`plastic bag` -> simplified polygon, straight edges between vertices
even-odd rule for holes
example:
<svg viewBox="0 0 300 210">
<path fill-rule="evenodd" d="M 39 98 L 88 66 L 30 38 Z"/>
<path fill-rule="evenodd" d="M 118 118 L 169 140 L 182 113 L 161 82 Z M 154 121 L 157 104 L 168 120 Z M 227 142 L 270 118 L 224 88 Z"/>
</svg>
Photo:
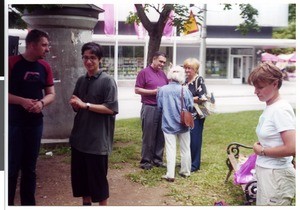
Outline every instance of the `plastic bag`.
<svg viewBox="0 0 300 210">
<path fill-rule="evenodd" d="M 255 168 L 256 160 L 257 156 L 254 152 L 254 154 L 251 154 L 248 158 L 240 167 L 234 174 L 234 184 L 238 185 L 241 184 L 246 184 L 254 179 L 253 174 L 251 171 L 252 170 Z"/>
</svg>

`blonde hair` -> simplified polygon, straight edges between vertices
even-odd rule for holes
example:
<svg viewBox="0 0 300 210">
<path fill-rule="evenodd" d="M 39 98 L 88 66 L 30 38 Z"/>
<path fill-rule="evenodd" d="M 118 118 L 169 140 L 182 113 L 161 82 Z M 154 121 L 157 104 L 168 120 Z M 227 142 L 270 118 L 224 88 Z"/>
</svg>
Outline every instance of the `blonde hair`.
<svg viewBox="0 0 300 210">
<path fill-rule="evenodd" d="M 183 66 L 184 68 L 189 67 L 194 69 L 197 74 L 200 66 L 200 61 L 199 63 L 198 59 L 194 58 L 190 58 L 186 59 L 183 63 Z"/>
<path fill-rule="evenodd" d="M 185 81 L 185 72 L 184 68 L 183 68 L 180 66 L 174 66 L 176 67 L 172 67 L 169 71 L 167 75 L 167 78 L 171 80 L 179 82 L 181 84 L 183 84 Z"/>
<path fill-rule="evenodd" d="M 280 69 L 271 62 L 265 62 L 261 63 L 253 69 L 248 78 L 248 84 L 256 86 L 260 85 L 269 84 L 274 83 L 272 82 L 278 81 L 278 88 L 279 90 L 282 84 L 283 76 L 283 75 Z"/>
</svg>

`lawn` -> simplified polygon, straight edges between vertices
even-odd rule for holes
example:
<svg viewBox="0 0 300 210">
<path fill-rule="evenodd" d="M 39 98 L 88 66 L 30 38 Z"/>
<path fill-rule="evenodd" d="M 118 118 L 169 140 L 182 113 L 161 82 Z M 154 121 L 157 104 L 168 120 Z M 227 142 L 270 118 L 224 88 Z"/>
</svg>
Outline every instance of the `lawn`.
<svg viewBox="0 0 300 210">
<path fill-rule="evenodd" d="M 207 118 L 205 123 L 204 130 L 201 170 L 193 174 L 187 179 L 179 177 L 177 173 L 175 184 L 168 185 L 168 196 L 171 196 L 180 203 L 187 205 L 212 206 L 215 201 L 224 200 L 230 205 L 236 206 L 244 204 L 244 196 L 240 186 L 237 186 L 232 183 L 232 176 L 227 184 L 224 182 L 228 169 L 225 162 L 227 156 L 226 151 L 227 145 L 232 142 L 238 142 L 243 144 L 252 146 L 256 139 L 255 129 L 261 111 L 246 111 L 246 112 L 215 114 Z M 140 119 L 134 117 L 133 119 L 119 120 L 116 122 L 115 143 L 113 152 L 110 158 L 110 166 L 115 168 L 122 167 L 122 162 L 131 163 L 134 168 L 139 166 L 141 147 L 141 132 Z M 162 182 L 161 177 L 167 169 L 161 168 L 154 168 L 148 171 L 136 170 L 128 174 L 127 178 L 133 181 L 148 187 L 157 186 Z M 179 154 L 177 161 L 180 161 Z"/>
</svg>

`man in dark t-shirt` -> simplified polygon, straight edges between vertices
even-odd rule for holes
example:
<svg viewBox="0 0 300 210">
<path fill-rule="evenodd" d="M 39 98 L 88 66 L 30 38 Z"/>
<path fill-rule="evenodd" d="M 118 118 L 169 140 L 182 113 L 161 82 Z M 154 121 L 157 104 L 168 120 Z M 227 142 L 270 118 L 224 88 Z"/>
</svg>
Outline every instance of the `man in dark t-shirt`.
<svg viewBox="0 0 300 210">
<path fill-rule="evenodd" d="M 52 71 L 50 65 L 43 59 L 49 51 L 49 35 L 42 31 L 34 29 L 30 31 L 26 37 L 26 49 L 24 54 L 9 57 L 9 116 L 9 140 L 8 144 L 9 150 L 9 161 L 8 194 L 8 205 L 14 205 L 14 200 L 19 171 L 21 170 L 21 178 L 20 189 L 21 205 L 35 205 L 36 172 L 35 172 L 37 159 L 39 152 L 43 129 L 43 118 L 42 109 L 54 101 L 55 94 Z"/>
</svg>

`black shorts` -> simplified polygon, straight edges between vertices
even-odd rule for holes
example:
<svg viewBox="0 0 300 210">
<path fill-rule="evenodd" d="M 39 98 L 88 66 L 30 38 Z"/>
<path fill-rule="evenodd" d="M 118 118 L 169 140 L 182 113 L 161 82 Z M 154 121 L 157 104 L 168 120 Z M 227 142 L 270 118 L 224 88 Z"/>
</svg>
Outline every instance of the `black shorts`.
<svg viewBox="0 0 300 210">
<path fill-rule="evenodd" d="M 71 179 L 73 194 L 74 197 L 91 197 L 92 202 L 100 202 L 106 200 L 109 196 L 109 187 L 107 178 L 108 164 L 108 155 L 97 155 L 85 153 L 79 151 L 72 147 L 71 150 Z"/>
</svg>

